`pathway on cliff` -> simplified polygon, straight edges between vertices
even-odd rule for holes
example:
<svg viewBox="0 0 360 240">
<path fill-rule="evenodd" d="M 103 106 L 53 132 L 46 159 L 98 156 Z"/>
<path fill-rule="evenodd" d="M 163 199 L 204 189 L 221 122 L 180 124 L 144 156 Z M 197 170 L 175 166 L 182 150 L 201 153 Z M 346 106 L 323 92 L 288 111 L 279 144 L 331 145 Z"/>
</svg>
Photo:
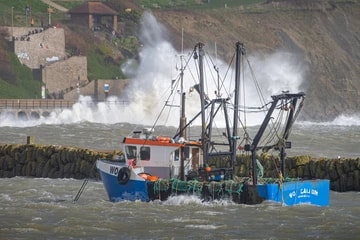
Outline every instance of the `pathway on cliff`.
<svg viewBox="0 0 360 240">
<path fill-rule="evenodd" d="M 68 10 L 67 8 L 63 7 L 60 5 L 53 2 L 49 0 L 42 0 L 42 2 L 62 12 L 67 12 Z"/>
</svg>

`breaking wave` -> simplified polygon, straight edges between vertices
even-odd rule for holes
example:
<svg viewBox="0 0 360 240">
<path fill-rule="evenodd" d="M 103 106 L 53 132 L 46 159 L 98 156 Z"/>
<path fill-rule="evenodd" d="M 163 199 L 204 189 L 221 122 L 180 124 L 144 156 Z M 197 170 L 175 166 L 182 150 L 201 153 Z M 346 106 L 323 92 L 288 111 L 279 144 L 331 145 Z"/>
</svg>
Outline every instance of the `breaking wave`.
<svg viewBox="0 0 360 240">
<path fill-rule="evenodd" d="M 143 45 L 140 55 L 140 62 L 136 69 L 131 59 L 121 67 L 132 78 L 128 87 L 122 96 L 112 96 L 103 102 L 95 102 L 90 96 L 80 96 L 78 102 L 69 109 L 52 111 L 49 116 L 36 119 L 23 120 L 8 114 L 0 113 L 0 126 L 28 127 L 46 124 L 50 125 L 77 124 L 86 122 L 106 124 L 125 123 L 152 125 L 157 121 L 161 125 L 178 126 L 179 108 L 167 113 L 163 118 L 158 119 L 159 113 L 163 111 L 164 100 L 171 88 L 172 79 L 178 75 L 179 57 L 182 53 L 191 52 L 191 50 L 185 50 L 181 53 L 177 52 L 173 46 L 166 40 L 167 33 L 165 27 L 159 23 L 153 15 L 147 12 L 143 16 L 142 26 L 140 38 Z M 279 51 L 266 56 L 257 55 L 249 56 L 248 58 L 264 96 L 278 94 L 283 90 L 288 90 L 292 92 L 300 92 L 304 77 L 308 69 L 303 59 L 296 55 L 288 52 Z M 303 124 L 349 125 L 360 125 L 360 115 L 348 116 L 342 115 L 330 122 L 319 123 L 303 122 Z M 194 107 L 199 100 L 199 96 L 195 93 L 188 93 L 186 97 L 188 102 L 186 107 L 188 118 L 197 113 L 198 109 Z M 254 100 L 257 93 L 254 87 L 246 91 L 246 96 L 242 96 L 243 101 L 258 106 Z M 252 126 L 260 124 L 263 118 L 258 116 L 248 116 L 248 125 Z M 218 60 L 213 64 L 220 69 L 228 70 L 224 61 Z M 178 105 L 179 100 L 171 100 L 171 104 Z M 184 78 L 184 81 L 194 84 L 193 80 Z M 190 89 L 192 85 L 186 85 L 184 89 Z M 213 85 L 207 88 L 216 89 Z M 248 76 L 251 71 L 247 69 Z M 212 73 L 205 73 L 206 76 Z M 196 72 L 196 68 L 191 71 Z"/>
</svg>

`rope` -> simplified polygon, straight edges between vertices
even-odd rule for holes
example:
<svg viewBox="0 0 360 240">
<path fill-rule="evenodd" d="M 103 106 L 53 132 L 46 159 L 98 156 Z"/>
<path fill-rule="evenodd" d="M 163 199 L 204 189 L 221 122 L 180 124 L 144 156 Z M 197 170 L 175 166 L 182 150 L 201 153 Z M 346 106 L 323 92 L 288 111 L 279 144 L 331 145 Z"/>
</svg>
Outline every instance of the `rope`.
<svg viewBox="0 0 360 240">
<path fill-rule="evenodd" d="M 261 163 L 258 159 L 256 159 L 256 163 L 258 170 L 257 176 L 258 178 L 262 178 L 264 173 L 264 169 Z"/>
<path fill-rule="evenodd" d="M 230 195 L 234 193 L 240 195 L 243 190 L 243 182 L 234 181 L 232 180 L 228 180 L 224 182 L 200 182 L 195 180 L 193 181 L 184 181 L 176 179 L 169 180 L 159 180 L 154 183 L 154 194 L 156 195 L 160 193 L 160 189 L 164 191 L 168 190 L 171 183 L 171 193 L 175 194 L 182 193 L 187 193 L 201 197 L 205 186 L 211 194 L 213 198 L 216 196 L 222 196 L 226 194 Z"/>
<path fill-rule="evenodd" d="M 172 181 L 171 188 L 171 192 L 175 192 L 177 194 L 178 191 L 184 192 L 188 192 L 188 188 L 187 183 L 188 182 L 176 179 L 173 179 Z"/>
<path fill-rule="evenodd" d="M 211 195 L 214 201 L 215 196 L 222 196 L 223 194 L 223 183 L 215 182 L 210 182 L 208 185 L 208 189 L 210 193 L 211 191 Z"/>
<path fill-rule="evenodd" d="M 201 195 L 203 188 L 203 184 L 202 182 L 194 181 L 189 181 L 188 184 L 188 193 L 192 192 L 194 195 L 194 192 L 197 196 L 201 196 Z"/>
<path fill-rule="evenodd" d="M 160 194 L 160 190 L 165 191 L 167 191 L 169 188 L 169 181 L 167 180 L 159 179 L 155 182 L 154 183 L 154 187 L 153 189 L 154 195 Z"/>
<path fill-rule="evenodd" d="M 236 182 L 232 180 L 227 180 L 229 181 L 225 181 L 225 192 L 229 194 L 230 195 L 234 193 L 238 194 L 240 197 L 241 192 L 243 192 L 243 183 L 239 182 Z"/>
</svg>

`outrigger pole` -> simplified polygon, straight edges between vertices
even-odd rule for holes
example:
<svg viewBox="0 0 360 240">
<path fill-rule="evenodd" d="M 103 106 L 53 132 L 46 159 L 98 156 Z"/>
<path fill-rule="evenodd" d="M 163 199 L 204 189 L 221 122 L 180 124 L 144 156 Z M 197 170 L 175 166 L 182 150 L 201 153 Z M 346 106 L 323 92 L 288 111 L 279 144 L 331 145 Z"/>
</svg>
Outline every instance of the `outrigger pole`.
<svg viewBox="0 0 360 240">
<path fill-rule="evenodd" d="M 290 111 L 287 123 L 286 125 L 282 142 L 278 144 L 280 149 L 279 148 L 280 153 L 281 167 L 281 171 L 283 178 L 285 175 L 285 159 L 286 155 L 285 150 L 286 147 L 291 147 L 291 143 L 286 142 L 290 134 L 290 131 L 294 122 L 295 118 L 294 115 L 295 111 L 295 107 L 297 104 L 298 98 L 293 98 L 292 101 L 291 106 L 293 106 L 294 107 L 290 107 Z"/>
<path fill-rule="evenodd" d="M 286 129 L 285 130 L 285 134 L 282 139 L 278 142 L 277 146 L 273 145 L 274 146 L 266 146 L 262 148 L 272 148 L 277 147 L 280 151 L 280 155 L 282 167 L 281 171 L 284 173 L 285 169 L 285 149 L 289 144 L 289 148 L 291 144 L 284 141 L 288 138 L 290 129 L 291 128 L 295 118 L 294 113 L 296 106 L 298 98 L 304 98 L 305 93 L 301 92 L 296 94 L 286 93 L 281 94 L 272 96 L 273 101 L 262 124 L 257 133 L 251 145 L 245 145 L 245 151 L 251 151 L 252 167 L 252 175 L 253 185 L 257 185 L 257 175 L 256 152 L 259 148 L 258 145 L 263 134 L 268 124 L 272 117 L 272 115 L 277 105 L 280 100 L 292 100 L 292 103 L 290 116 L 287 121 Z M 301 110 L 299 109 L 296 111 L 298 112 Z"/>
</svg>

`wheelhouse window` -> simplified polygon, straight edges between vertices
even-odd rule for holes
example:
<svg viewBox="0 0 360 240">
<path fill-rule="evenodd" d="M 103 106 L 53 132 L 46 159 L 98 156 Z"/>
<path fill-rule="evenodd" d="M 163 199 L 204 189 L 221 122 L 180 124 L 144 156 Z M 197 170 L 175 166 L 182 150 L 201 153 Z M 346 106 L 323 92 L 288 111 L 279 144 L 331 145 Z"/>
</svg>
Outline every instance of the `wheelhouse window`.
<svg viewBox="0 0 360 240">
<path fill-rule="evenodd" d="M 190 149 L 189 147 L 185 147 L 183 151 L 184 151 L 184 155 L 185 159 L 189 159 L 190 157 Z M 174 156 L 174 160 L 177 161 L 180 159 L 180 151 L 178 148 L 176 151 L 175 149 Z"/>
<path fill-rule="evenodd" d="M 189 159 L 190 157 L 190 148 L 189 147 L 185 147 L 184 149 L 184 153 L 185 159 Z"/>
<path fill-rule="evenodd" d="M 180 152 L 178 148 L 176 151 L 175 149 L 174 156 L 174 160 L 177 161 L 180 159 L 179 152 Z"/>
<path fill-rule="evenodd" d="M 132 159 L 136 159 L 137 154 L 137 150 L 136 146 L 127 146 L 125 147 L 126 155 L 128 160 Z"/>
<path fill-rule="evenodd" d="M 140 148 L 140 160 L 145 160 L 149 161 L 150 159 L 150 147 L 144 147 L 144 146 Z"/>
</svg>

